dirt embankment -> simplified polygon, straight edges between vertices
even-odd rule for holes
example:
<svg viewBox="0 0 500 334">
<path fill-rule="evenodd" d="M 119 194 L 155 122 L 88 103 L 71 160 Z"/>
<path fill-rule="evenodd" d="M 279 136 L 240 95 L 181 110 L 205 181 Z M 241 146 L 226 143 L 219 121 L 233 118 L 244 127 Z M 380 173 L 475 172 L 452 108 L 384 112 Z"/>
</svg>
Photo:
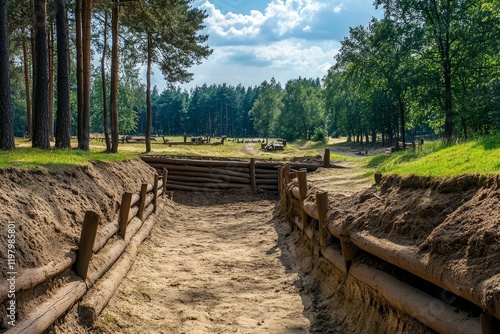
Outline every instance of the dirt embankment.
<svg viewBox="0 0 500 334">
<path fill-rule="evenodd" d="M 416 257 L 428 257 L 428 264 L 443 271 L 450 272 L 456 281 L 465 282 L 470 286 L 477 286 L 486 280 L 493 279 L 500 284 L 500 187 L 500 175 L 492 176 L 466 175 L 453 178 L 437 179 L 425 177 L 400 177 L 391 175 L 383 177 L 381 183 L 350 197 L 335 196 L 335 200 L 331 205 L 329 215 L 330 220 L 350 231 L 363 231 L 382 240 L 388 240 L 399 245 L 415 247 L 418 251 Z M 500 289 L 495 289 L 488 298 L 491 302 L 500 298 Z"/>
<path fill-rule="evenodd" d="M 123 192 L 137 192 L 140 188 L 141 183 L 151 183 L 156 171 L 138 159 L 129 161 L 110 163 L 92 162 L 84 166 L 66 169 L 50 170 L 42 168 L 31 170 L 8 169 L 0 171 L 0 219 L 3 225 L 12 220 L 16 227 L 16 269 L 35 268 L 43 266 L 52 261 L 58 263 L 69 250 L 76 247 L 75 239 L 79 238 L 85 211 L 90 210 L 99 213 L 102 223 L 114 220 Z M 6 255 L 7 230 L 0 232 L 0 252 Z M 5 278 L 6 266 L 1 265 L 1 276 Z"/>
</svg>

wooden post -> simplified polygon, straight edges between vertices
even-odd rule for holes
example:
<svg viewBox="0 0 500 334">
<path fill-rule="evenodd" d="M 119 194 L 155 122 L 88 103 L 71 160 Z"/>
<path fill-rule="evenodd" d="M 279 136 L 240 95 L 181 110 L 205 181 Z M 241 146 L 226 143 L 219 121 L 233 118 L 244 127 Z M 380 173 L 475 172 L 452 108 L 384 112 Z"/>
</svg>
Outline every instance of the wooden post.
<svg viewBox="0 0 500 334">
<path fill-rule="evenodd" d="M 143 221 L 143 216 L 145 207 L 145 203 L 147 192 L 148 184 L 142 184 L 140 193 L 139 208 L 138 213 L 137 215 L 140 220 Z"/>
<path fill-rule="evenodd" d="M 168 170 L 165 168 L 164 167 L 162 171 L 163 187 L 163 192 L 162 196 L 166 196 L 167 184 Z"/>
<path fill-rule="evenodd" d="M 298 184 L 299 188 L 300 206 L 301 213 L 302 215 L 303 231 L 305 231 L 308 226 L 308 216 L 303 207 L 303 203 L 307 195 L 307 172 L 306 170 L 302 170 L 298 172 L 297 171 Z"/>
<path fill-rule="evenodd" d="M 157 195 L 158 189 L 159 175 L 157 174 L 154 175 L 154 180 L 153 193 L 154 195 L 153 200 L 154 210 L 153 208 L 153 213 L 156 213 L 157 209 Z"/>
<path fill-rule="evenodd" d="M 289 165 L 285 165 L 284 168 L 284 172 L 283 170 L 284 176 L 284 180 L 285 186 L 289 183 L 291 179 L 290 175 L 291 171 L 291 166 Z"/>
<path fill-rule="evenodd" d="M 324 166 L 322 167 L 326 168 L 329 168 L 330 166 L 330 149 L 325 149 L 324 156 Z"/>
<path fill-rule="evenodd" d="M 120 207 L 119 218 L 119 224 L 121 235 L 123 239 L 125 238 L 126 230 L 128 222 L 128 218 L 131 204 L 132 197 L 132 193 L 127 192 L 122 195 L 122 199 Z"/>
<path fill-rule="evenodd" d="M 256 177 L 255 162 L 255 158 L 251 158 L 250 161 L 249 166 L 250 170 L 251 186 L 253 191 L 255 191 L 257 189 L 256 184 Z"/>
<path fill-rule="evenodd" d="M 491 334 L 498 333 L 498 328 L 500 328 L 500 320 L 494 317 L 487 313 L 482 313 L 480 317 L 480 320 L 481 334 Z"/>
<path fill-rule="evenodd" d="M 341 234 L 340 237 L 341 247 L 342 253 L 344 260 L 345 269 L 346 273 L 348 273 L 353 259 L 359 254 L 360 250 L 357 246 L 353 243 L 348 235 Z"/>
<path fill-rule="evenodd" d="M 328 223 L 327 219 L 327 215 L 329 207 L 328 193 L 326 192 L 316 194 L 316 205 L 318 210 L 319 230 L 320 245 L 320 249 L 325 249 L 328 245 L 328 239 L 329 233 L 326 226 Z"/>
<path fill-rule="evenodd" d="M 91 258 L 93 251 L 93 245 L 95 240 L 99 218 L 98 214 L 92 211 L 86 211 L 81 234 L 79 246 L 78 253 L 75 265 L 75 273 L 80 277 L 85 280 L 87 277 L 88 268 Z"/>
</svg>

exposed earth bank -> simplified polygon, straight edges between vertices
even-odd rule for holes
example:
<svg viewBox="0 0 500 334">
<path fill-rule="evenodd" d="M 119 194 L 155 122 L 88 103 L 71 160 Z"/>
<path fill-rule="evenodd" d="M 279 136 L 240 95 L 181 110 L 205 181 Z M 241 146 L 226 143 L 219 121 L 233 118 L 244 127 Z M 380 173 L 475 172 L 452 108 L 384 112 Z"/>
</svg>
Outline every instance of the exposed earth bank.
<svg viewBox="0 0 500 334">
<path fill-rule="evenodd" d="M 280 218 L 278 201 L 276 195 L 239 190 L 216 194 L 174 193 L 174 202 L 164 200 L 155 218 L 157 222 L 150 237 L 141 247 L 135 264 L 92 329 L 79 326 L 76 307 L 49 332 L 59 333 L 383 333 L 432 333 L 425 326 L 392 308 L 373 291 L 352 280 L 347 281 L 325 261 L 313 262 L 312 250 L 301 233 L 291 230 L 289 222 Z M 420 253 L 439 257 L 446 264 L 444 269 L 453 272 L 464 281 L 474 284 L 492 277 L 500 283 L 500 177 L 464 176 L 452 179 L 406 178 L 386 176 L 379 185 L 372 185 L 371 180 L 359 183 L 359 169 L 347 168 L 335 176 L 336 169 L 320 170 L 309 177 L 323 191 L 332 185 L 329 219 L 351 230 L 361 230 L 398 244 L 417 247 Z M 143 182 L 151 183 L 155 171 L 139 160 L 118 163 L 92 163 L 87 166 L 58 171 L 41 169 L 31 171 L 5 170 L 0 172 L 1 220 L 15 220 L 19 268 L 33 268 L 60 261 L 68 250 L 75 247 L 85 210 L 96 210 L 105 222 L 114 220 L 123 191 L 137 192 Z M 37 297 L 19 309 L 20 319 L 45 298 L 45 291 L 36 290 L 27 292 Z M 492 288 L 487 298 L 492 305 L 499 300 L 499 290 Z M 1 233 L 0 244 L 6 245 L 6 233 Z M 322 183 L 323 175 L 330 181 Z"/>
</svg>

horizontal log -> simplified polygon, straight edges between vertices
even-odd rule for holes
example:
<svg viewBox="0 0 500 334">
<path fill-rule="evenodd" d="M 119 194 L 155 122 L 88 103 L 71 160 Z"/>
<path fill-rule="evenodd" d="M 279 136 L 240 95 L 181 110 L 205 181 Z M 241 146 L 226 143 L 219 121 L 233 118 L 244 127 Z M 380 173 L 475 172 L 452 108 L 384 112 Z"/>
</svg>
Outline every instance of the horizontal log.
<svg viewBox="0 0 500 334">
<path fill-rule="evenodd" d="M 146 196 L 144 207 L 146 207 L 152 202 L 154 198 L 154 194 L 152 193 L 148 193 Z"/>
<path fill-rule="evenodd" d="M 90 327 L 108 303 L 113 296 L 116 290 L 134 263 L 138 252 L 138 248 L 150 233 L 154 225 L 154 220 L 147 220 L 131 241 L 129 246 L 120 258 L 106 274 L 103 278 L 96 283 L 87 294 L 80 303 L 78 312 L 79 316 L 79 322 L 85 326 Z M 147 207 L 146 214 L 148 209 Z"/>
<path fill-rule="evenodd" d="M 246 177 L 239 177 L 227 175 L 211 173 L 191 172 L 182 171 L 176 170 L 170 170 L 169 173 L 169 179 L 171 179 L 171 176 L 196 177 L 215 179 L 225 181 L 229 183 L 233 183 L 250 184 L 250 178 L 248 174 Z"/>
<path fill-rule="evenodd" d="M 268 169 L 256 168 L 256 174 L 263 174 L 278 175 L 278 170 L 276 169 Z"/>
<path fill-rule="evenodd" d="M 118 220 L 114 219 L 112 222 L 108 222 L 101 227 L 98 227 L 96 238 L 94 242 L 93 251 L 93 253 L 97 253 L 107 242 L 110 238 L 118 232 L 119 228 Z"/>
<path fill-rule="evenodd" d="M 326 259 L 339 270 L 345 274 L 347 273 L 347 271 L 342 253 L 340 249 L 332 247 L 328 247 L 324 249 L 321 249 L 321 253 L 325 259 Z"/>
<path fill-rule="evenodd" d="M 170 176 L 169 174 L 169 180 L 172 181 L 188 182 L 197 183 L 224 183 L 226 182 L 220 179 L 205 177 L 197 177 L 187 176 L 175 175 L 171 174 Z"/>
<path fill-rule="evenodd" d="M 249 186 L 247 185 L 241 184 L 219 183 L 204 183 L 186 182 L 172 181 L 172 180 L 167 184 L 167 188 L 170 185 L 177 185 L 195 187 L 203 188 L 220 189 L 239 189 L 246 188 Z"/>
<path fill-rule="evenodd" d="M 340 237 L 343 232 L 342 226 L 332 223 L 334 222 L 329 222 L 327 225 L 327 230 L 334 236 L 338 238 L 340 238 Z"/>
<path fill-rule="evenodd" d="M 277 181 L 278 179 L 278 174 L 262 174 L 256 173 L 256 179 L 272 179 Z"/>
<path fill-rule="evenodd" d="M 197 192 L 218 192 L 224 190 L 222 189 L 217 189 L 205 188 L 199 187 L 187 186 L 172 184 L 168 183 L 167 185 L 167 189 L 170 190 L 192 191 Z"/>
<path fill-rule="evenodd" d="M 481 333 L 479 318 L 470 317 L 466 312 L 462 311 L 435 298 L 381 271 L 361 263 L 355 263 L 350 268 L 349 274 L 359 281 L 373 289 L 379 296 L 383 298 L 397 309 L 409 315 L 439 333 L 450 334 L 458 334 Z M 436 311 L 436 305 L 439 305 L 439 312 Z"/>
<path fill-rule="evenodd" d="M 173 170 L 188 172 L 196 172 L 218 174 L 246 178 L 250 179 L 250 173 L 249 169 L 237 169 L 239 170 L 231 169 L 226 169 L 210 167 L 189 166 L 175 165 L 171 165 L 153 164 L 152 162 L 151 167 L 159 169 L 166 168 L 170 171 L 175 171 Z"/>
<path fill-rule="evenodd" d="M 235 161 L 205 160 L 183 159 L 179 159 L 169 158 L 154 156 L 141 156 L 142 160 L 147 163 L 156 163 L 178 165 L 200 166 L 205 167 L 248 167 L 250 163 L 243 161 Z"/>
<path fill-rule="evenodd" d="M 42 333 L 60 317 L 68 311 L 87 291 L 87 287 L 84 281 L 77 277 L 73 277 L 71 282 L 66 284 L 52 295 L 49 300 L 39 305 L 34 311 L 30 312 L 27 318 L 17 321 L 15 327 L 11 327 L 6 333 L 12 334 L 23 333 Z"/>
<path fill-rule="evenodd" d="M 67 252 L 62 262 L 56 263 L 53 261 L 44 266 L 37 268 L 19 269 L 16 280 L 16 292 L 30 289 L 63 272 L 72 266 L 76 259 L 76 254 L 74 251 Z M 9 291 L 9 287 L 5 279 L 0 282 L 0 302 L 7 298 Z"/>
<path fill-rule="evenodd" d="M 419 256 L 417 247 L 404 246 L 385 240 L 381 240 L 372 236 L 365 232 L 354 232 L 349 234 L 352 242 L 361 249 L 405 270 L 410 272 L 481 307 L 487 312 L 500 319 L 500 309 L 499 305 L 500 301 L 491 302 L 500 296 L 500 288 L 495 282 L 498 278 L 485 281 L 477 286 L 468 281 L 453 277 L 452 271 L 443 270 L 446 264 L 435 258 L 431 259 L 427 255 Z"/>
<path fill-rule="evenodd" d="M 141 193 L 137 192 L 132 195 L 131 203 L 131 207 L 138 203 L 140 199 L 140 194 Z"/>
<path fill-rule="evenodd" d="M 111 244 L 104 247 L 99 253 L 95 254 L 91 260 L 89 267 L 89 272 L 86 281 L 89 287 L 93 285 L 96 281 L 104 275 L 120 256 L 129 243 L 131 239 L 140 228 L 142 225 L 142 221 L 137 218 L 133 218 L 127 228 L 125 239 L 117 239 Z"/>
<path fill-rule="evenodd" d="M 139 209 L 138 206 L 134 206 L 130 209 L 127 221 L 127 223 L 131 223 L 130 222 L 134 217 L 136 217 L 137 214 Z"/>
<path fill-rule="evenodd" d="M 313 202 L 308 201 L 304 201 L 302 205 L 304 210 L 308 216 L 312 217 L 314 219 L 319 220 L 318 210 L 316 204 Z"/>
<path fill-rule="evenodd" d="M 153 213 L 154 209 L 154 204 L 152 203 L 150 204 L 145 208 L 144 213 L 144 220 L 145 220 Z"/>
<path fill-rule="evenodd" d="M 276 185 L 277 187 L 278 181 L 277 179 L 256 179 L 256 184 L 259 185 Z"/>
</svg>

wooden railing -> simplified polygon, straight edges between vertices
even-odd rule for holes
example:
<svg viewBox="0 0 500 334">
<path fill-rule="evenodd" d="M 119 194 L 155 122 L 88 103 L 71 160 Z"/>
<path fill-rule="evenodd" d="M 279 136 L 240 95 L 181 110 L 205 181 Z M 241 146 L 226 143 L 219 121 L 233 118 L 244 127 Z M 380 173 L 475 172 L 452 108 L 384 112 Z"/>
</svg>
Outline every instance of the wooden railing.
<svg viewBox="0 0 500 334">
<path fill-rule="evenodd" d="M 295 213 L 291 218 L 292 224 L 318 248 L 320 256 L 326 259 L 339 271 L 353 277 L 374 290 L 394 307 L 416 319 L 439 333 L 481 333 L 486 334 L 497 333 L 500 326 L 500 300 L 487 297 L 498 280 L 498 275 L 475 286 L 456 279 L 450 272 L 436 269 L 438 265 L 430 265 L 426 257 L 418 255 L 416 247 L 405 246 L 381 240 L 362 231 L 348 231 L 341 226 L 327 220 L 327 215 L 329 208 L 328 193 L 307 188 L 307 171 L 291 172 L 290 166 L 281 166 L 279 170 L 279 183 L 282 213 L 290 212 L 291 207 Z M 458 296 L 472 303 L 485 311 L 480 317 L 472 317 L 466 312 L 445 303 L 407 283 L 399 280 L 387 273 L 355 260 L 360 252 L 366 252 L 374 257 L 387 262 L 405 271 Z M 429 305 L 436 305 L 440 305 L 440 314 L 436 313 Z"/>
<path fill-rule="evenodd" d="M 167 173 L 165 169 L 161 175 L 155 175 L 153 184 L 143 184 L 140 192 L 123 194 L 118 218 L 111 222 L 99 225 L 99 216 L 93 211 L 86 212 L 78 245 L 78 249 L 67 253 L 64 260 L 58 263 L 52 262 L 45 266 L 39 268 L 20 270 L 16 282 L 15 288 L 16 294 L 35 287 L 56 277 L 73 268 L 75 275 L 71 275 L 68 281 L 54 292 L 47 301 L 39 305 L 26 317 L 16 322 L 16 324 L 4 333 L 39 333 L 43 332 L 74 305 L 79 302 L 78 310 L 80 323 L 90 326 L 106 305 L 133 264 L 138 251 L 138 246 L 145 240 L 152 230 L 154 221 L 146 219 L 156 210 L 159 196 L 166 194 L 165 189 Z M 0 301 L 6 300 L 10 288 L 4 282 L 0 282 Z"/>
</svg>

